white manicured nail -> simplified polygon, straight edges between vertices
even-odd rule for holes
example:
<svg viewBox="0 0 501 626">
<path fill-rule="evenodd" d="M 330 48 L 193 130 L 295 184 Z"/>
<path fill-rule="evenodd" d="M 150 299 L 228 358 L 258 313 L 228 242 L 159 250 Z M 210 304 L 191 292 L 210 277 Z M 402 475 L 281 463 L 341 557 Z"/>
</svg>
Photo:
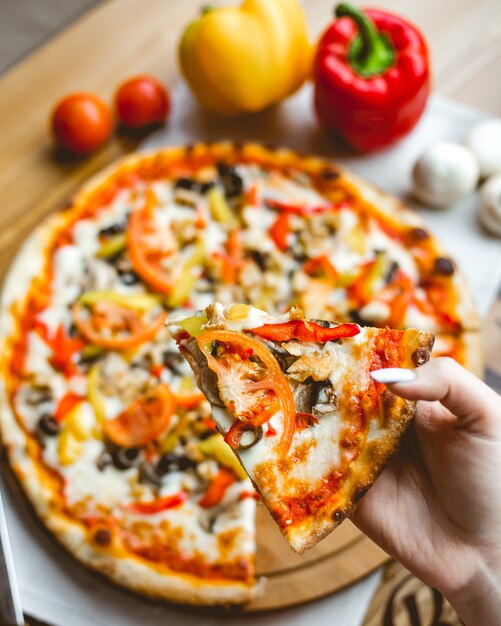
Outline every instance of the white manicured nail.
<svg viewBox="0 0 501 626">
<path fill-rule="evenodd" d="M 375 370 L 370 373 L 373 379 L 381 383 L 404 383 L 409 382 L 415 379 L 416 375 L 413 370 L 402 368 L 384 368 Z"/>
</svg>

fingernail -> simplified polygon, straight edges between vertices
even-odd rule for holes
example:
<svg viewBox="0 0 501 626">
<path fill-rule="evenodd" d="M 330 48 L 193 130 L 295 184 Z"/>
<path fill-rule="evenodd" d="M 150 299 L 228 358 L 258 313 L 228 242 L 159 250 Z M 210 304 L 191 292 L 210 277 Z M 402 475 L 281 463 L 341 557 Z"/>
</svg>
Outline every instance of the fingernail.
<svg viewBox="0 0 501 626">
<path fill-rule="evenodd" d="M 375 370 L 370 373 L 373 379 L 381 383 L 404 383 L 413 381 L 416 377 L 416 373 L 412 370 L 403 368 L 384 368 Z"/>
</svg>

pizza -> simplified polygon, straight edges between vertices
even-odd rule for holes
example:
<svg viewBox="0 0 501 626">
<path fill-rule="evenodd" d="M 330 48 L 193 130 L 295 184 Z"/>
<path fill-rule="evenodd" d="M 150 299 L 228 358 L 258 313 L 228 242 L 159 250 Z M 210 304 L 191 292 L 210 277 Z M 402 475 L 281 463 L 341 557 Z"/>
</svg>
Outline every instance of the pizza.
<svg viewBox="0 0 501 626">
<path fill-rule="evenodd" d="M 192 367 L 200 388 L 211 403 L 213 416 L 225 440 L 234 451 L 255 485 L 282 532 L 294 550 L 300 554 L 312 547 L 343 521 L 389 461 L 414 413 L 415 403 L 396 396 L 369 376 L 372 370 L 391 367 L 414 368 L 428 361 L 434 341 L 433 333 L 413 329 L 401 330 L 361 327 L 353 323 L 336 324 L 323 320 L 306 320 L 302 310 L 294 307 L 287 313 L 275 317 L 246 304 L 223 305 L 215 302 L 197 315 L 170 322 L 180 350 Z"/>
<path fill-rule="evenodd" d="M 151 596 L 192 603 L 242 603 L 255 594 L 255 491 L 215 429 L 210 410 L 164 322 L 168 315 L 200 310 L 215 301 L 248 303 L 278 315 L 300 305 L 308 318 L 400 329 L 412 327 L 435 332 L 441 349 L 474 368 L 478 362 L 478 319 L 458 269 L 417 215 L 403 207 L 400 202 L 325 160 L 252 144 L 215 143 L 173 148 L 129 156 L 87 183 L 63 211 L 49 217 L 27 240 L 10 269 L 3 290 L 1 309 L 1 433 L 10 463 L 36 511 L 56 538 L 78 559 L 122 585 Z"/>
</svg>

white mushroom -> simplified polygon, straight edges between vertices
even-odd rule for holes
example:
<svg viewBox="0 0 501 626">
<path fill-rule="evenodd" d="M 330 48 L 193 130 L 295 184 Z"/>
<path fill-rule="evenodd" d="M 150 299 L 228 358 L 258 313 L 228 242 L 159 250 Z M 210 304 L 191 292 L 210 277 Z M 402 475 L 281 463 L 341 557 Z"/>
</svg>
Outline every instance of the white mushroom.
<svg viewBox="0 0 501 626">
<path fill-rule="evenodd" d="M 446 207 L 452 205 L 465 195 L 475 189 L 479 176 L 479 168 L 475 158 L 469 150 L 461 145 L 448 142 L 439 142 L 429 147 L 416 162 L 413 172 L 413 193 L 419 201 L 426 205 L 436 207 Z"/>
<path fill-rule="evenodd" d="M 479 209 L 479 218 L 481 223 L 488 231 L 501 238 L 501 174 L 497 174 L 487 180 L 481 189 L 481 203 Z"/>
<path fill-rule="evenodd" d="M 472 127 L 465 138 L 465 144 L 471 151 L 477 159 L 479 165 L 481 177 L 488 177 L 501 172 L 501 120 L 497 119 L 489 119 L 481 122 Z"/>
</svg>

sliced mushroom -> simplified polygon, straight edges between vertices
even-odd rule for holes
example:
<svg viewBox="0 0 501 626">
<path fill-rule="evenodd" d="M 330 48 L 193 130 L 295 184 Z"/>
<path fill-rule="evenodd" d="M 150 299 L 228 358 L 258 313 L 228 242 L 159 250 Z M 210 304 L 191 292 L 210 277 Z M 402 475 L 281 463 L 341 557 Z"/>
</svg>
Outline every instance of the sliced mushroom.
<svg viewBox="0 0 501 626">
<path fill-rule="evenodd" d="M 312 410 L 313 415 L 318 418 L 337 409 L 338 401 L 337 396 L 334 391 L 332 383 L 329 379 L 316 383 L 315 388 L 316 398 L 314 398 Z"/>
<path fill-rule="evenodd" d="M 283 348 L 276 344 L 272 342 L 267 342 L 267 346 L 277 360 L 282 371 L 286 372 L 293 363 L 298 360 L 299 357 L 288 352 Z"/>
</svg>

